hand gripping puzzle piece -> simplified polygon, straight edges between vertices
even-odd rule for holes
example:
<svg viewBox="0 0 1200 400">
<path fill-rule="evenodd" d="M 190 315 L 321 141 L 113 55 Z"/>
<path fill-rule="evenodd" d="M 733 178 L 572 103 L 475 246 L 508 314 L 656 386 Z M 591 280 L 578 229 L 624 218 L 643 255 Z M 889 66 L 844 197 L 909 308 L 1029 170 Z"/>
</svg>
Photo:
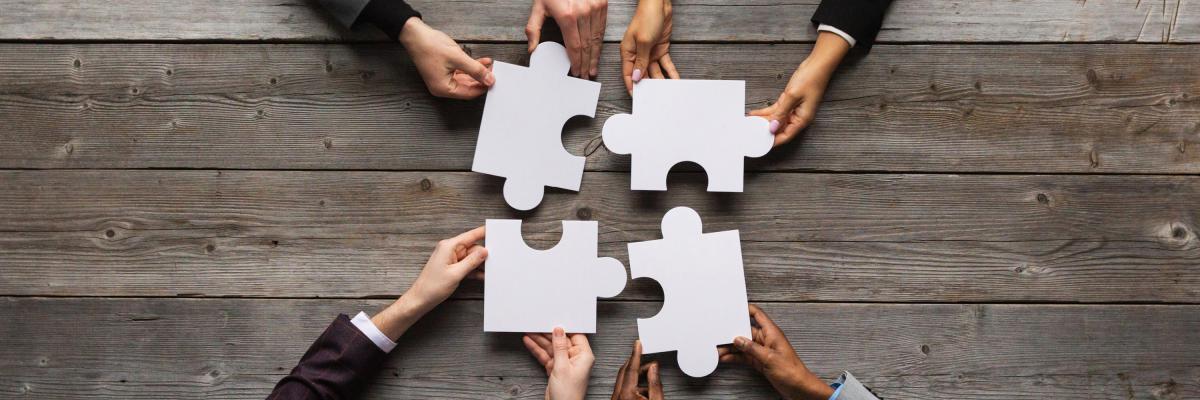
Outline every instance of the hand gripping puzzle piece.
<svg viewBox="0 0 1200 400">
<path fill-rule="evenodd" d="M 745 81 L 646 79 L 633 86 L 633 113 L 615 115 L 606 120 L 602 133 L 604 145 L 614 153 L 631 155 L 631 189 L 666 191 L 667 173 L 678 162 L 689 161 L 699 164 L 708 175 L 708 192 L 742 192 L 743 185 L 745 157 L 761 157 L 772 148 L 773 137 L 764 118 L 745 116 Z"/>
<path fill-rule="evenodd" d="M 694 377 L 706 376 L 715 370 L 718 363 L 717 346 L 732 343 L 736 336 L 751 337 L 751 332 L 739 234 L 737 230 L 703 233 L 701 219 L 695 211 L 686 207 L 677 207 L 667 212 L 662 221 L 663 239 L 628 244 L 630 268 L 632 278 L 649 277 L 660 283 L 665 297 L 661 311 L 650 319 L 637 319 L 638 332 L 645 354 L 678 350 L 677 362 L 683 372 Z"/>
<path fill-rule="evenodd" d="M 486 223 L 488 257 L 485 264 L 486 276 L 484 283 L 484 332 L 552 332 L 556 326 L 572 333 L 596 333 L 597 297 L 614 297 L 622 291 L 627 280 L 624 266 L 614 258 L 598 258 L 598 224 L 594 221 L 562 221 L 563 232 L 558 245 L 545 251 L 529 248 L 521 235 L 521 220 L 489 219 Z"/>
<path fill-rule="evenodd" d="M 586 158 L 569 154 L 563 147 L 562 136 L 563 126 L 568 119 L 578 115 L 594 117 L 601 84 L 568 76 L 570 64 L 566 51 L 561 44 L 545 42 L 539 45 L 531 56 L 529 68 L 496 61 L 493 66 L 495 83 L 488 92 L 473 160 L 472 171 L 506 178 L 503 190 L 505 201 L 512 207 L 519 210 L 529 210 L 540 204 L 546 186 L 579 191 Z"/>
</svg>

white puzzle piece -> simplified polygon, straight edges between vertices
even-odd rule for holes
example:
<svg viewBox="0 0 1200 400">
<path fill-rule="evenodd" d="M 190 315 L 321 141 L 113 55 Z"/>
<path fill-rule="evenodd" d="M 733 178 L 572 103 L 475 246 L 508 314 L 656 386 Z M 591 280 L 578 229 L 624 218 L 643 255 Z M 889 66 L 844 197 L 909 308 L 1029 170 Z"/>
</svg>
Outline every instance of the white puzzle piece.
<svg viewBox="0 0 1200 400">
<path fill-rule="evenodd" d="M 663 239 L 628 244 L 631 277 L 635 278 L 650 277 L 661 285 L 665 298 L 661 310 L 653 318 L 637 320 L 639 337 L 645 354 L 678 350 L 678 364 L 683 372 L 694 377 L 706 376 L 715 370 L 718 363 L 717 346 L 732 343 L 736 336 L 752 337 L 738 230 L 702 234 L 702 221 L 695 211 L 686 207 L 677 207 L 667 212 L 662 221 Z"/>
<path fill-rule="evenodd" d="M 620 154 L 631 154 L 631 189 L 666 191 L 667 174 L 674 165 L 684 161 L 695 162 L 704 168 L 708 178 L 708 192 L 739 192 L 743 191 L 744 157 L 762 157 L 772 148 L 773 140 L 768 121 L 762 118 L 745 116 L 745 81 L 646 79 L 633 86 L 633 113 L 615 115 L 606 120 L 602 132 L 603 142 L 610 151 Z"/>
<path fill-rule="evenodd" d="M 586 158 L 568 153 L 562 145 L 562 131 L 567 120 L 578 115 L 594 117 L 601 85 L 597 82 L 568 77 L 570 63 L 565 49 L 559 43 L 545 42 L 539 45 L 531 56 L 528 68 L 502 62 L 493 62 L 495 83 L 489 90 L 484 109 L 472 167 L 472 171 L 506 178 L 503 190 L 505 201 L 512 207 L 519 210 L 529 210 L 540 204 L 546 186 L 579 191 Z"/>
<path fill-rule="evenodd" d="M 614 258 L 598 258 L 598 224 L 594 221 L 563 221 L 563 232 L 558 245 L 545 251 L 529 248 L 521 235 L 521 220 L 489 219 L 486 223 L 485 247 L 489 250 L 485 266 L 486 276 L 484 283 L 484 332 L 552 332 L 556 326 L 572 333 L 595 333 L 597 297 L 614 297 L 622 291 L 627 280 L 624 266 Z"/>
</svg>

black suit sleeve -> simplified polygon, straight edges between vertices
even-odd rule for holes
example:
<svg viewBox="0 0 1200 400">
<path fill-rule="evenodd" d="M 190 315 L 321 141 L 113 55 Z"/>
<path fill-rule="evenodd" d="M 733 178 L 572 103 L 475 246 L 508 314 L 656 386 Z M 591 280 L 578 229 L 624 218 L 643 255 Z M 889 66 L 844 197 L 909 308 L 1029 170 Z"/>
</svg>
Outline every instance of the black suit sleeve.
<svg viewBox="0 0 1200 400">
<path fill-rule="evenodd" d="M 883 18 L 892 0 L 823 0 L 818 7 L 811 20 L 813 24 L 826 24 L 837 28 L 848 34 L 856 40 L 856 48 L 860 47 L 865 51 L 869 50 L 881 28 Z"/>
<path fill-rule="evenodd" d="M 267 398 L 269 400 L 326 399 L 349 399 L 356 395 L 367 379 L 374 375 L 387 355 L 351 322 L 347 315 L 341 313 L 311 346 L 288 376 L 281 379 Z"/>
<path fill-rule="evenodd" d="M 370 0 L 363 10 L 359 17 L 361 21 L 365 21 L 377 27 L 383 31 L 393 40 L 398 40 L 399 35 L 408 19 L 414 17 L 420 18 L 422 16 L 403 0 Z"/>
</svg>

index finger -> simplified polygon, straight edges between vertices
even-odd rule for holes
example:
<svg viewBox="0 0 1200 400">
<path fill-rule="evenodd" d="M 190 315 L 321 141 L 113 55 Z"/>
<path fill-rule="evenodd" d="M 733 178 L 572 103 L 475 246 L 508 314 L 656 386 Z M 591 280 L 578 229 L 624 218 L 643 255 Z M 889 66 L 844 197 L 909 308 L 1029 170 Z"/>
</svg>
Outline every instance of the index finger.
<svg viewBox="0 0 1200 400">
<path fill-rule="evenodd" d="M 577 75 L 578 67 L 581 61 L 580 57 L 584 47 L 581 41 L 579 29 L 579 19 L 556 18 L 556 23 L 559 25 L 571 64 L 571 69 L 572 75 Z"/>
<path fill-rule="evenodd" d="M 629 366 L 626 370 L 625 381 L 622 387 L 629 388 L 635 388 L 638 386 L 639 374 L 641 371 L 640 360 L 642 351 L 641 347 L 640 340 L 636 340 L 634 344 L 632 353 L 629 360 Z"/>
<path fill-rule="evenodd" d="M 621 42 L 619 52 L 621 56 L 622 70 L 622 75 L 627 90 L 631 95 L 633 89 L 632 72 L 634 64 L 635 52 L 632 38 L 628 37 Z"/>
<path fill-rule="evenodd" d="M 762 309 L 755 305 L 751 304 L 749 307 L 749 311 L 751 318 L 761 327 L 764 336 L 769 336 L 780 330 L 775 323 L 770 319 Z"/>
<path fill-rule="evenodd" d="M 486 230 L 486 226 L 481 226 L 460 234 L 453 238 L 452 241 L 457 245 L 467 245 L 476 243 L 483 240 L 485 238 Z"/>
<path fill-rule="evenodd" d="M 647 376 L 649 400 L 664 400 L 663 388 L 659 377 L 657 360 L 649 364 L 650 367 L 647 372 Z"/>
</svg>

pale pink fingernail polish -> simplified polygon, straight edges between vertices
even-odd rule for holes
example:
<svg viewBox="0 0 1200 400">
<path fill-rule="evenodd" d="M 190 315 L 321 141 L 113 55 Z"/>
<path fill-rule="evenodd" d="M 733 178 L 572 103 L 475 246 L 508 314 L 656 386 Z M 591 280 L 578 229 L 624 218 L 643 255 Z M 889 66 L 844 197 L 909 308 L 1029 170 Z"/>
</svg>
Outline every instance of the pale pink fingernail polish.
<svg viewBox="0 0 1200 400">
<path fill-rule="evenodd" d="M 643 75 L 642 71 L 639 69 L 634 69 L 632 72 L 632 79 L 634 82 L 638 82 L 642 79 Z"/>
<path fill-rule="evenodd" d="M 769 124 L 769 130 L 772 134 L 776 133 L 780 126 L 780 122 L 777 120 L 771 120 Z"/>
</svg>

